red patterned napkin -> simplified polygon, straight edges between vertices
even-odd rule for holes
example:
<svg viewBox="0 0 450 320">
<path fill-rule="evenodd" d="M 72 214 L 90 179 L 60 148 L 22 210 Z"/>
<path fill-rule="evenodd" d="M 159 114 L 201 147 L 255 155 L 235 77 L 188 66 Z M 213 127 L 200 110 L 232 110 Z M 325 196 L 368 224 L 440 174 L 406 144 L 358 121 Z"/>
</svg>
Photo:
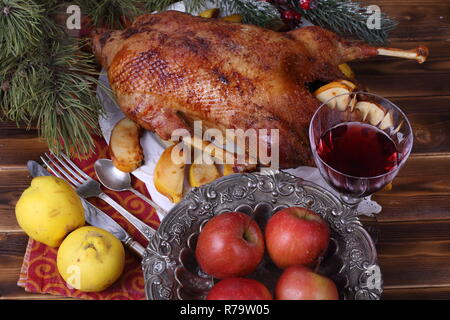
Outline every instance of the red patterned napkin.
<svg viewBox="0 0 450 320">
<path fill-rule="evenodd" d="M 51 294 L 86 299 L 111 299 L 130 300 L 145 299 L 144 288 L 144 281 L 139 257 L 126 249 L 125 269 L 120 279 L 113 285 L 104 291 L 96 293 L 87 293 L 69 288 L 59 274 L 56 265 L 57 248 L 51 248 L 39 242 L 29 239 L 19 279 L 18 286 L 25 288 L 26 292 Z M 159 227 L 159 220 L 155 210 L 145 202 L 130 192 L 113 192 L 104 188 L 105 192 L 130 212 L 149 225 L 155 228 Z M 85 172 L 95 179 L 94 163 L 99 158 L 110 158 L 108 148 L 103 138 L 95 137 L 96 150 L 89 158 L 71 158 L 75 163 Z M 147 242 L 131 225 L 106 203 L 96 198 L 89 201 L 94 205 L 109 215 L 132 235 L 138 241 L 145 247 Z M 144 183 L 133 177 L 132 183 L 135 188 L 150 198 Z"/>
</svg>

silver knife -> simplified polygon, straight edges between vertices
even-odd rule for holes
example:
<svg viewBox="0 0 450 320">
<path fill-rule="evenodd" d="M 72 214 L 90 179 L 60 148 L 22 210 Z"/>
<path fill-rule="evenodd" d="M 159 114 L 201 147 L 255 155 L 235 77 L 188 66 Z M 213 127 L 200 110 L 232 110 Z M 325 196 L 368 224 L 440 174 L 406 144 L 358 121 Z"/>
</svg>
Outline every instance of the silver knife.
<svg viewBox="0 0 450 320">
<path fill-rule="evenodd" d="M 121 226 L 105 213 L 81 197 L 80 199 L 82 202 L 84 208 L 85 220 L 91 225 L 106 230 L 112 234 L 121 241 L 135 253 L 142 258 L 145 252 L 145 248 L 132 238 Z M 53 176 L 45 168 L 41 166 L 38 162 L 29 160 L 27 164 L 28 169 L 32 177 L 43 176 Z"/>
</svg>

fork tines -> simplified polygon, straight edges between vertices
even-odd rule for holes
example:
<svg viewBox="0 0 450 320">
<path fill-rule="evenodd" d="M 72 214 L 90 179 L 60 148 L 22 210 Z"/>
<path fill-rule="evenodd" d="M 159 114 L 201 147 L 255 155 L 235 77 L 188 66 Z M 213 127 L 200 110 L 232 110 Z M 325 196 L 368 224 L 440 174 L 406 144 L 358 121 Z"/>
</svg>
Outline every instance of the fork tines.
<svg viewBox="0 0 450 320">
<path fill-rule="evenodd" d="M 73 162 L 65 154 L 61 154 L 59 157 L 52 152 L 49 153 L 51 154 L 47 153 L 40 157 L 43 162 L 52 173 L 56 176 L 67 180 L 75 186 L 78 187 L 83 183 L 87 181 L 93 179 L 84 172 Z"/>
</svg>

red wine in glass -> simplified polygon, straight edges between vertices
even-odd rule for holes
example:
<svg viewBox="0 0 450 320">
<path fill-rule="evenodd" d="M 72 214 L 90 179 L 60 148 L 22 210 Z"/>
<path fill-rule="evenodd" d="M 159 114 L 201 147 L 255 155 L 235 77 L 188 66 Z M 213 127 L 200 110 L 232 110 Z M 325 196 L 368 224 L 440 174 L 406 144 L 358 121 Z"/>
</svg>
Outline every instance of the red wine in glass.
<svg viewBox="0 0 450 320">
<path fill-rule="evenodd" d="M 325 132 L 321 137 L 317 146 L 317 152 L 322 161 L 328 165 L 328 179 L 331 184 L 342 193 L 350 194 L 356 196 L 365 196 L 377 191 L 384 185 L 385 174 L 390 172 L 397 168 L 398 164 L 398 153 L 395 144 L 388 135 L 379 129 L 371 125 L 358 122 L 345 122 L 334 127 Z"/>
</svg>

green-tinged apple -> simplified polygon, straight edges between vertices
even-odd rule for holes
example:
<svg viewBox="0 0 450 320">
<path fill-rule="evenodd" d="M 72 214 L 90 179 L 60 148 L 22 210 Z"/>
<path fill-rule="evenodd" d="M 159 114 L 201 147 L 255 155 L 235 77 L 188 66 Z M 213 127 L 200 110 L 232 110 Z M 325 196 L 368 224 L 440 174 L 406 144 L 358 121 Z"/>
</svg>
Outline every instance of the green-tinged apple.
<svg viewBox="0 0 450 320">
<path fill-rule="evenodd" d="M 339 295 L 336 286 L 333 281 L 326 277 L 313 272 L 313 271 L 304 266 L 294 266 L 286 269 L 280 277 L 277 282 L 275 290 L 275 298 L 278 300 L 339 300 Z"/>
<path fill-rule="evenodd" d="M 278 212 L 269 219 L 265 231 L 266 246 L 269 254 L 274 263 L 280 268 L 285 268 L 299 264 L 308 265 L 314 262 L 320 256 L 324 253 L 328 246 L 329 240 L 329 229 L 325 220 L 319 215 L 310 210 L 300 207 L 289 207 Z"/>
<path fill-rule="evenodd" d="M 254 271 L 262 259 L 264 252 L 264 239 L 262 231 L 254 220 L 246 214 L 239 212 L 226 212 L 214 217 L 205 225 L 198 238 L 195 254 L 198 262 L 203 271 L 216 278 L 224 278 L 244 276 Z"/>
<path fill-rule="evenodd" d="M 209 292 L 206 299 L 209 300 L 272 300 L 272 296 L 270 292 L 265 285 L 258 281 L 252 279 L 242 278 L 228 278 L 217 282 Z"/>
</svg>

